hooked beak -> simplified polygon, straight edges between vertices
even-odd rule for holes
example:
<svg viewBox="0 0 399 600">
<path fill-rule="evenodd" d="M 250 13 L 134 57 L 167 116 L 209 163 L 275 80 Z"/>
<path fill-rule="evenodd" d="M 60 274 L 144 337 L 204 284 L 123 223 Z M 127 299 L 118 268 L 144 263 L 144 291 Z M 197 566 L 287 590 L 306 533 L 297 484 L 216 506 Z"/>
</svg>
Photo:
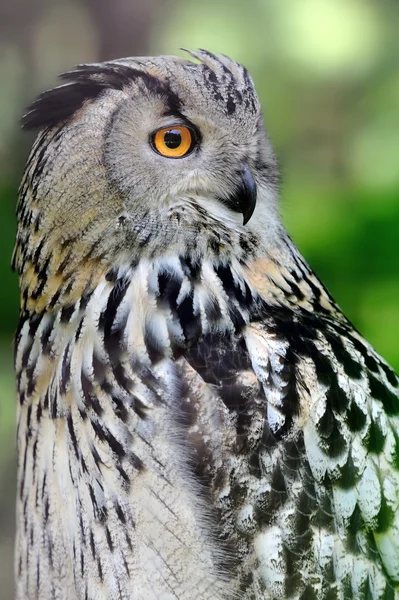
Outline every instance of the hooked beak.
<svg viewBox="0 0 399 600">
<path fill-rule="evenodd" d="M 250 219 L 255 209 L 257 196 L 257 186 L 252 174 L 248 166 L 244 163 L 241 173 L 241 182 L 234 195 L 231 196 L 226 202 L 227 206 L 232 210 L 243 214 L 243 225 L 246 225 Z"/>
</svg>

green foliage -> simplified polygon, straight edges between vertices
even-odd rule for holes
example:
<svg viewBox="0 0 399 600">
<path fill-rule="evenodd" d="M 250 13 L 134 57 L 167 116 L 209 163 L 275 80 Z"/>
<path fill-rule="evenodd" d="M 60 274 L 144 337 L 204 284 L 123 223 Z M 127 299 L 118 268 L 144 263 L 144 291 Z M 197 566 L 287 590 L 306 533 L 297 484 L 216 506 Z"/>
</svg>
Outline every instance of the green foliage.
<svg viewBox="0 0 399 600">
<path fill-rule="evenodd" d="M 18 317 L 19 300 L 17 278 L 16 274 L 11 271 L 11 260 L 16 228 L 15 211 L 17 194 L 15 181 L 14 185 L 10 183 L 0 184 L 0 292 L 0 308 L 1 312 L 0 331 L 0 336 L 10 335 L 15 330 Z"/>
</svg>

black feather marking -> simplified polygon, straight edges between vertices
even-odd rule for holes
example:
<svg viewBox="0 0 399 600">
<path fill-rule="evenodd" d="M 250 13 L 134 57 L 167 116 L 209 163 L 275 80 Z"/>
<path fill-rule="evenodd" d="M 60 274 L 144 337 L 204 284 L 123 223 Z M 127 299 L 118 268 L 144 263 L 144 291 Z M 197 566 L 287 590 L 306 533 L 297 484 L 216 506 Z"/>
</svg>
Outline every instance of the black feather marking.
<svg viewBox="0 0 399 600">
<path fill-rule="evenodd" d="M 315 344 L 307 340 L 303 340 L 299 344 L 303 356 L 309 356 L 314 362 L 318 378 L 320 382 L 326 385 L 331 385 L 336 383 L 337 377 L 332 367 L 330 359 L 319 351 L 315 345 Z"/>
<path fill-rule="evenodd" d="M 383 493 L 382 494 L 381 501 L 381 505 L 377 520 L 377 524 L 376 531 L 379 533 L 383 533 L 387 531 L 392 525 L 394 518 L 395 514 L 392 508 L 388 505 L 385 497 Z"/>
<path fill-rule="evenodd" d="M 358 469 L 355 465 L 353 460 L 351 451 L 349 451 L 348 456 L 344 464 L 340 470 L 340 477 L 337 482 L 341 489 L 350 489 L 354 487 L 357 482 L 359 477 L 359 473 Z"/>
<path fill-rule="evenodd" d="M 130 537 L 127 531 L 125 537 L 129 550 L 132 551 L 133 549 L 133 545 Z"/>
<path fill-rule="evenodd" d="M 14 367 L 16 362 L 16 357 L 19 345 L 21 339 L 21 335 L 22 329 L 26 321 L 26 317 L 20 317 L 15 335 L 14 344 Z"/>
<path fill-rule="evenodd" d="M 26 392 L 28 397 L 33 395 L 32 394 L 34 393 L 36 385 L 36 380 L 34 376 L 35 365 L 32 365 L 26 368 L 27 387 Z"/>
<path fill-rule="evenodd" d="M 121 388 L 131 394 L 132 388 L 132 382 L 126 371 L 126 370 L 122 363 L 116 365 L 113 369 L 114 376 L 117 382 Z"/>
<path fill-rule="evenodd" d="M 125 423 L 128 421 L 129 413 L 127 409 L 123 400 L 121 399 L 116 395 L 112 395 L 111 398 L 112 402 L 114 405 L 114 412 L 117 417 L 123 422 Z"/>
<path fill-rule="evenodd" d="M 144 71 L 125 65 L 114 63 L 106 63 L 99 65 L 80 65 L 75 70 L 59 75 L 65 84 L 43 93 L 31 104 L 25 116 L 21 119 L 24 130 L 41 129 L 55 126 L 72 118 L 86 101 L 94 101 L 104 90 L 122 90 L 130 86 L 133 81 L 141 81 L 147 90 L 154 94 L 164 97 L 168 107 L 169 112 L 175 113 L 180 107 L 180 101 L 177 95 L 172 91 L 167 83 L 163 82 Z"/>
<path fill-rule="evenodd" d="M 371 371 L 375 373 L 378 373 L 379 369 L 377 360 L 371 355 L 367 352 L 362 351 L 362 355 L 364 359 L 366 367 Z"/>
<path fill-rule="evenodd" d="M 329 438 L 331 435 L 334 428 L 335 418 L 332 411 L 327 407 L 323 415 L 320 419 L 317 424 L 317 428 L 320 434 L 324 438 Z"/>
<path fill-rule="evenodd" d="M 61 374 L 60 383 L 60 391 L 63 395 L 66 393 L 70 379 L 71 372 L 70 355 L 69 357 L 70 351 L 70 344 L 68 344 L 64 352 L 62 360 Z"/>
<path fill-rule="evenodd" d="M 48 268 L 50 264 L 52 256 L 50 256 L 45 259 L 43 263 L 41 262 L 35 262 L 34 270 L 40 283 L 40 287 L 44 284 L 46 283 L 48 275 Z"/>
<path fill-rule="evenodd" d="M 115 327 L 115 321 L 118 309 L 124 298 L 130 283 L 130 279 L 122 278 L 124 279 L 117 280 L 108 298 L 106 309 L 100 314 L 99 326 L 104 329 L 104 346 L 110 357 L 111 364 L 116 364 L 119 362 L 121 338 L 125 323 L 118 323 L 118 327 Z"/>
<path fill-rule="evenodd" d="M 209 297 L 208 297 L 204 307 L 206 317 L 209 323 L 214 323 L 218 321 L 222 318 L 222 313 L 218 301 Z"/>
<path fill-rule="evenodd" d="M 314 296 L 312 300 L 312 304 L 316 313 L 322 314 L 330 315 L 330 310 L 326 308 L 322 305 L 320 301 L 322 290 L 323 290 L 333 306 L 334 302 L 326 289 L 319 281 L 317 286 L 308 275 L 306 272 L 303 275 L 303 280 L 308 284 L 312 291 Z"/>
<path fill-rule="evenodd" d="M 40 423 L 42 415 L 42 412 L 43 410 L 41 401 L 39 400 L 37 405 L 36 418 L 38 423 Z"/>
<path fill-rule="evenodd" d="M 339 414 L 344 412 L 348 407 L 350 399 L 344 390 L 340 386 L 337 380 L 334 380 L 327 391 L 326 396 L 327 403 L 329 407 Z"/>
<path fill-rule="evenodd" d="M 271 512 L 275 512 L 276 511 L 283 506 L 288 496 L 287 492 L 287 488 L 284 476 L 281 468 L 279 464 L 276 464 L 273 471 L 271 483 L 271 489 L 269 495 L 268 502 L 269 506 L 268 507 Z"/>
<path fill-rule="evenodd" d="M 107 542 L 109 548 L 112 553 L 114 549 L 114 547 L 110 531 L 109 530 L 108 525 L 105 529 Z"/>
<path fill-rule="evenodd" d="M 184 273 L 194 284 L 198 280 L 200 275 L 201 267 L 200 263 L 194 260 L 187 256 L 188 257 L 180 257 L 180 263 Z"/>
<path fill-rule="evenodd" d="M 42 316 L 42 314 L 35 314 L 30 317 L 29 324 L 29 332 L 30 336 L 34 337 L 41 322 Z"/>
<path fill-rule="evenodd" d="M 47 388 L 47 390 L 44 397 L 43 404 L 43 408 L 46 412 L 49 408 L 49 391 Z"/>
<path fill-rule="evenodd" d="M 37 452 L 38 441 L 36 438 L 33 445 L 32 454 L 33 460 L 32 467 L 32 471 L 35 479 L 36 472 L 36 468 Z M 38 488 L 36 488 L 36 508 L 38 505 Z"/>
<path fill-rule="evenodd" d="M 357 503 L 349 521 L 349 525 L 347 531 L 347 548 L 350 553 L 357 554 L 359 553 L 359 545 L 358 533 L 364 529 L 364 521 Z"/>
<path fill-rule="evenodd" d="M 100 465 L 104 463 L 103 462 L 95 446 L 91 446 L 91 453 L 97 467 L 100 468 Z"/>
<path fill-rule="evenodd" d="M 81 318 L 78 325 L 76 329 L 75 335 L 74 337 L 76 342 L 79 340 L 81 335 L 84 321 L 84 317 L 81 317 Z"/>
<path fill-rule="evenodd" d="M 99 507 L 96 498 L 93 488 L 91 484 L 88 485 L 89 491 L 90 497 L 92 504 L 95 517 L 97 519 L 101 522 L 105 522 L 106 518 L 107 520 L 108 512 L 107 507 L 103 505 L 103 506 Z"/>
<path fill-rule="evenodd" d="M 67 419 L 68 430 L 69 432 L 70 437 L 77 460 L 79 460 L 79 455 L 78 444 L 74 427 L 71 413 L 69 413 Z"/>
<path fill-rule="evenodd" d="M 177 315 L 185 337 L 188 342 L 192 342 L 200 337 L 202 330 L 200 317 L 194 314 L 193 295 L 189 293 L 180 303 L 177 307 Z"/>
<path fill-rule="evenodd" d="M 339 423 L 332 411 L 327 407 L 323 416 L 320 420 L 317 425 L 321 437 L 320 440 L 320 444 L 324 452 L 331 457 L 338 457 L 346 450 L 347 444 L 341 432 Z"/>
<path fill-rule="evenodd" d="M 119 465 L 116 466 L 118 472 L 124 481 L 126 486 L 130 484 L 130 479 L 128 475 L 124 469 Z"/>
<path fill-rule="evenodd" d="M 29 358 L 31 350 L 33 345 L 34 339 L 32 336 L 29 336 L 26 343 L 22 356 L 21 363 L 22 369 L 26 369 L 28 365 Z"/>
<path fill-rule="evenodd" d="M 161 342 L 158 339 L 150 323 L 146 321 L 144 328 L 143 337 L 144 335 L 144 341 L 148 355 L 152 364 L 155 364 L 164 358 L 164 353 Z"/>
<path fill-rule="evenodd" d="M 299 598 L 299 600 L 318 600 L 318 597 L 315 590 L 310 583 L 303 592 Z M 346 596 L 344 597 L 348 600 L 350 599 Z"/>
<path fill-rule="evenodd" d="M 380 366 L 384 372 L 387 378 L 389 383 L 394 387 L 398 387 L 399 385 L 399 381 L 398 377 L 394 371 L 389 366 L 384 363 L 380 362 Z"/>
<path fill-rule="evenodd" d="M 24 130 L 32 130 L 50 127 L 54 127 L 60 123 L 69 119 L 81 108 L 85 101 L 89 100 L 93 100 L 105 89 L 111 87 L 103 82 L 87 80 L 87 82 L 81 81 L 73 83 L 68 83 L 43 93 L 29 106 L 28 111 L 22 118 L 22 125 Z"/>
<path fill-rule="evenodd" d="M 92 383 L 90 381 L 86 376 L 82 370 L 81 375 L 81 383 L 83 395 L 84 402 L 86 409 L 93 409 L 95 413 L 100 417 L 103 413 L 103 409 L 97 397 L 94 395 Z"/>
<path fill-rule="evenodd" d="M 46 280 L 44 275 L 41 279 L 39 275 L 43 275 L 42 271 L 38 276 L 39 284 L 31 293 L 31 299 L 35 300 L 39 298 L 41 295 L 43 291 L 46 284 Z"/>
<path fill-rule="evenodd" d="M 242 305 L 243 303 L 247 308 L 248 304 L 247 301 L 252 298 L 251 293 L 246 283 L 244 287 L 245 291 L 244 293 L 241 287 L 238 282 L 236 282 L 234 278 L 230 267 L 225 265 L 220 265 L 215 268 L 216 275 L 218 276 L 222 284 L 224 289 L 228 296 L 233 297 Z"/>
<path fill-rule="evenodd" d="M 112 451 L 117 455 L 119 459 L 123 458 L 127 454 L 123 446 L 108 429 L 108 428 L 96 421 L 92 420 L 91 424 L 98 438 L 103 442 L 107 443 Z"/>
<path fill-rule="evenodd" d="M 118 457 L 120 459 L 124 457 L 126 453 L 125 449 L 123 446 L 108 429 L 105 429 L 105 439 L 109 446 L 112 450 Z"/>
<path fill-rule="evenodd" d="M 375 398 L 381 401 L 387 414 L 390 416 L 394 416 L 399 414 L 399 399 L 397 395 L 391 391 L 390 391 L 388 387 L 382 383 L 375 377 L 369 372 L 368 377 L 371 395 Z"/>
<path fill-rule="evenodd" d="M 50 509 L 49 502 L 49 498 L 50 497 L 46 496 L 44 502 L 44 514 L 43 512 L 44 523 L 47 523 L 48 521 Z"/>
<path fill-rule="evenodd" d="M 300 382 L 296 369 L 297 359 L 291 347 L 287 351 L 283 367 L 280 374 L 286 383 L 285 387 L 284 402 L 282 407 L 282 411 L 286 418 L 287 425 L 292 423 L 292 418 L 300 413 L 300 404 L 298 394 L 298 385 Z"/>
<path fill-rule="evenodd" d="M 90 542 L 90 546 L 93 560 L 96 556 L 96 549 L 94 539 L 94 535 L 91 529 L 90 531 L 89 538 Z M 93 494 L 91 486 L 89 488 L 92 501 L 93 503 L 94 494 Z"/>
<path fill-rule="evenodd" d="M 379 425 L 376 421 L 372 421 L 368 430 L 366 438 L 366 442 L 367 448 L 370 453 L 379 454 L 382 452 L 385 444 L 385 437 Z"/>
<path fill-rule="evenodd" d="M 58 301 L 61 295 L 61 288 L 59 288 L 55 293 L 48 305 L 49 308 L 54 308 Z"/>
<path fill-rule="evenodd" d="M 288 546 L 285 543 L 283 547 L 284 552 L 284 556 L 286 565 L 285 588 L 285 596 L 288 598 L 294 597 L 298 594 L 302 580 L 301 574 L 298 567 L 300 565 L 301 557 L 298 553 L 292 552 Z"/>
<path fill-rule="evenodd" d="M 334 335 L 332 332 L 327 330 L 325 333 L 325 336 L 330 345 L 337 359 L 342 365 L 346 373 L 350 378 L 355 379 L 359 379 L 362 375 L 363 368 L 361 364 L 353 358 L 345 347 L 342 341 L 339 336 Z"/>
<path fill-rule="evenodd" d="M 133 403 L 132 406 L 134 411 L 137 415 L 140 418 L 144 420 L 147 418 L 148 414 L 148 409 L 144 403 L 136 396 L 132 394 L 132 399 Z"/>
<path fill-rule="evenodd" d="M 115 507 L 116 513 L 120 522 L 123 524 L 126 524 L 126 518 L 124 513 L 119 503 L 117 502 L 116 501 Z"/>
<path fill-rule="evenodd" d="M 60 318 L 61 323 L 69 323 L 73 314 L 75 310 L 75 306 L 73 303 L 72 305 L 66 306 L 61 309 L 61 313 Z"/>
<path fill-rule="evenodd" d="M 180 278 L 175 274 L 164 273 L 162 272 L 158 274 L 158 279 L 159 297 L 161 301 L 167 301 L 169 304 L 172 310 L 177 310 L 177 300 L 181 287 L 182 282 Z"/>
<path fill-rule="evenodd" d="M 346 420 L 349 427 L 352 432 L 356 432 L 362 430 L 366 422 L 367 416 L 358 406 L 355 401 L 352 401 L 351 406 L 347 414 Z"/>
<path fill-rule="evenodd" d="M 236 102 L 233 96 L 229 94 L 228 94 L 226 106 L 226 111 L 229 116 L 235 112 L 236 110 Z M 239 92 L 237 91 L 236 93 L 238 94 Z"/>
<path fill-rule="evenodd" d="M 98 574 L 101 582 L 103 582 L 103 572 L 100 558 L 98 556 L 97 561 Z"/>
<path fill-rule="evenodd" d="M 85 564 L 84 559 L 84 555 L 83 551 L 81 551 L 80 556 L 80 564 L 81 576 L 82 578 L 84 574 Z"/>
<path fill-rule="evenodd" d="M 283 278 L 292 291 L 292 294 L 296 297 L 297 301 L 302 301 L 305 297 L 304 293 L 303 293 L 295 282 L 294 282 L 289 278 L 283 275 Z"/>
</svg>

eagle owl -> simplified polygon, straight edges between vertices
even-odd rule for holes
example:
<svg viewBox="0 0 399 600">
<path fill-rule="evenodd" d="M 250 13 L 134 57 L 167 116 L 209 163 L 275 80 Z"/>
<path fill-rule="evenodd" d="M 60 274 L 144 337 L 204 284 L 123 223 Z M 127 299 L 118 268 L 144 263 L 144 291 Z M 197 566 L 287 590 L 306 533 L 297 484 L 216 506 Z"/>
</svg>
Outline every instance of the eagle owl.
<svg viewBox="0 0 399 600">
<path fill-rule="evenodd" d="M 263 124 L 260 105 L 248 70 L 228 58 L 203 51 L 189 52 L 196 62 L 175 57 L 133 58 L 80 66 L 61 76 L 65 83 L 39 96 L 23 119 L 25 128 L 40 130 L 27 163 L 18 206 L 18 231 L 13 263 L 20 277 L 21 311 L 15 354 L 18 394 L 18 480 L 16 559 L 17 600 L 296 600 L 393 600 L 399 598 L 399 390 L 397 375 L 350 324 L 294 246 L 282 224 L 278 212 L 278 166 Z"/>
</svg>

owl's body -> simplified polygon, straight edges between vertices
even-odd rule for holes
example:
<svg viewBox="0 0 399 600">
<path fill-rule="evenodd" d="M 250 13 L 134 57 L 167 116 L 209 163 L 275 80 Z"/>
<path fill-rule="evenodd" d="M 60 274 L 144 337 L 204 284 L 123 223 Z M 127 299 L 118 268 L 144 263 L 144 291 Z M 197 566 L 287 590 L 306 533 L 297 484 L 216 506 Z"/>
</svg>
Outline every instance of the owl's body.
<svg viewBox="0 0 399 600">
<path fill-rule="evenodd" d="M 280 221 L 277 206 L 277 166 L 263 127 L 258 99 L 247 71 L 228 59 L 200 51 L 197 64 L 172 57 L 131 59 L 81 67 L 65 76 L 69 83 L 41 96 L 26 117 L 26 126 L 43 128 L 28 161 L 18 210 L 19 226 L 14 263 L 20 274 L 22 309 L 16 344 L 16 370 L 20 402 L 18 421 L 19 469 L 16 558 L 17 599 L 64 600 L 224 600 L 241 598 L 247 600 L 392 600 L 399 599 L 399 408 L 397 376 L 352 327 L 294 247 Z M 181 157 L 175 154 L 188 129 L 190 138 Z M 157 132 L 168 131 L 159 147 Z"/>
</svg>

